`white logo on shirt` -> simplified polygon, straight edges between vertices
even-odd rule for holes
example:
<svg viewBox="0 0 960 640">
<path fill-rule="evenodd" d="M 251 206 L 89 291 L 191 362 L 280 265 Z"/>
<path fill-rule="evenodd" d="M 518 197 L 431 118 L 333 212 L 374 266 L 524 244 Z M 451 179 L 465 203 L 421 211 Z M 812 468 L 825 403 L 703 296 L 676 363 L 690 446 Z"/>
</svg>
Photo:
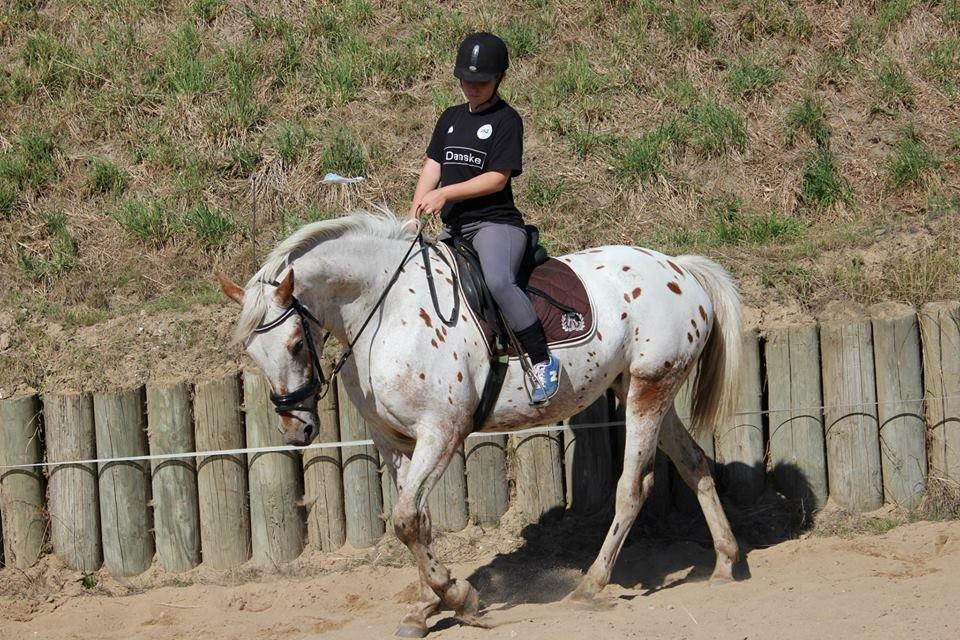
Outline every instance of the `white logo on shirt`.
<svg viewBox="0 0 960 640">
<path fill-rule="evenodd" d="M 447 133 L 449 134 L 453 132 L 454 131 L 454 127 L 452 125 L 448 128 Z"/>
<path fill-rule="evenodd" d="M 478 138 L 484 140 L 489 138 L 492 134 L 492 125 L 489 124 L 485 124 L 478 129 L 477 134 Z"/>
</svg>

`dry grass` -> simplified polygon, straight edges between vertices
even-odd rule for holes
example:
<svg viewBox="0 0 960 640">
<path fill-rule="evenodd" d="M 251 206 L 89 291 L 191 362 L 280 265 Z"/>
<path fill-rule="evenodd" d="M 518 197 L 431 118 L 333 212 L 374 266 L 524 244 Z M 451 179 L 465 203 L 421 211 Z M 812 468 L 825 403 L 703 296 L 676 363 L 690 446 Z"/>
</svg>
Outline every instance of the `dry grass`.
<svg viewBox="0 0 960 640">
<path fill-rule="evenodd" d="M 105 4 L 79 0 L 61 5 L 9 2 L 0 12 L 0 298 L 44 322 L 51 306 L 71 306 L 79 316 L 111 317 L 173 292 L 178 282 L 205 279 L 217 268 L 243 279 L 266 249 L 301 222 L 337 214 L 343 207 L 383 202 L 405 211 L 429 134 L 439 111 L 461 99 L 450 73 L 456 42 L 472 28 L 502 33 L 516 55 L 502 91 L 526 119 L 526 173 L 515 186 L 519 204 L 555 253 L 608 242 L 653 245 L 668 251 L 707 253 L 732 268 L 754 306 L 787 303 L 814 312 L 832 297 L 889 298 L 960 295 L 956 263 L 947 244 L 928 256 L 916 253 L 952 226 L 960 196 L 960 155 L 956 150 L 960 109 L 951 88 L 959 28 L 953 3 L 828 3 L 746 0 L 736 2 L 511 0 L 494 6 L 468 2 L 452 7 L 423 0 L 284 3 L 283 8 L 215 0 Z M 359 189 L 328 190 L 318 180 L 328 170 L 368 176 Z M 863 253 L 864 269 L 836 259 L 845 252 Z M 908 129 L 923 146 L 902 151 Z M 874 268 L 872 255 L 890 264 Z"/>
</svg>

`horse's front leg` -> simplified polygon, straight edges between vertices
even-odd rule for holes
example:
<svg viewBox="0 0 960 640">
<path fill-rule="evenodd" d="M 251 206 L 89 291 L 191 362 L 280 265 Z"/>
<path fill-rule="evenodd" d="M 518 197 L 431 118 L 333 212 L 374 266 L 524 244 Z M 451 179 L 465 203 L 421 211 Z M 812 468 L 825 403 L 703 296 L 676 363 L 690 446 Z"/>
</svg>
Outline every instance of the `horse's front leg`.
<svg viewBox="0 0 960 640">
<path fill-rule="evenodd" d="M 409 637 L 421 637 L 426 634 L 428 618 L 439 612 L 441 600 L 428 583 L 421 572 L 419 583 L 419 593 L 418 600 L 403 619 L 398 630 L 398 635 Z M 382 458 L 386 462 L 385 466 L 399 492 L 406 486 L 410 465 L 410 458 L 397 451 L 384 442 L 380 442 L 374 437 Z M 425 526 L 419 527 L 418 538 L 420 543 L 429 547 L 432 540 L 432 535 L 429 510 L 425 509 L 421 522 L 425 522 Z"/>
<path fill-rule="evenodd" d="M 419 438 L 410 461 L 402 464 L 398 487 L 398 500 L 393 511 L 394 530 L 397 536 L 410 550 L 417 562 L 421 579 L 421 599 L 414 608 L 403 620 L 396 634 L 405 637 L 423 637 L 427 634 L 426 618 L 438 608 L 424 592 L 423 585 L 435 594 L 442 603 L 455 611 L 456 615 L 465 622 L 473 622 L 479 610 L 479 597 L 473 586 L 466 580 L 452 578 L 449 571 L 436 557 L 431 548 L 431 526 L 427 505 L 429 493 L 437 482 L 460 444 L 459 438 L 451 434 L 443 434 L 437 430 Z"/>
</svg>

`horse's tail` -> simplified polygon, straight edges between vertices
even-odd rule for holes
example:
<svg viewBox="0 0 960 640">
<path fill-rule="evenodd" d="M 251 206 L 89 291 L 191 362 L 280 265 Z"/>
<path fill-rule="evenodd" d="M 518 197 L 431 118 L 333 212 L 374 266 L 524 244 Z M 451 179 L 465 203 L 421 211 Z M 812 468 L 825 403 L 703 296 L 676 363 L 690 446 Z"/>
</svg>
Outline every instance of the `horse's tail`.
<svg viewBox="0 0 960 640">
<path fill-rule="evenodd" d="M 713 327 L 700 358 L 696 375 L 693 385 L 691 426 L 694 431 L 713 432 L 718 426 L 726 423 L 733 417 L 739 395 L 740 371 L 742 352 L 742 315 L 740 294 L 734 281 L 724 268 L 706 257 L 689 255 L 677 257 L 676 261 L 691 273 L 706 291 L 712 303 L 715 317 Z"/>
</svg>

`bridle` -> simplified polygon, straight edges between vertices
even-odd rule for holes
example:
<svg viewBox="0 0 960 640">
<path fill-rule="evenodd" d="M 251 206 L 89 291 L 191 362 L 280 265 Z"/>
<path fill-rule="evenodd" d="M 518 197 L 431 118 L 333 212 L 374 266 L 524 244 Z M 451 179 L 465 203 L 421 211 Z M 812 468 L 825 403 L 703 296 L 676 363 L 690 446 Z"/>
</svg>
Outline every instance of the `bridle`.
<svg viewBox="0 0 960 640">
<path fill-rule="evenodd" d="M 446 259 L 433 245 L 426 243 L 421 230 L 414 239 L 391 278 L 354 338 L 350 341 L 331 370 L 330 379 L 326 378 L 321 366 L 319 354 L 330 335 L 329 331 L 325 332 L 320 341 L 318 350 L 312 335 L 311 323 L 321 326 L 320 322 L 304 304 L 295 296 L 291 296 L 290 305 L 276 318 L 255 328 L 252 333 L 259 334 L 265 333 L 281 325 L 294 314 L 298 315 L 301 321 L 304 344 L 308 350 L 312 367 L 311 378 L 300 387 L 286 394 L 276 394 L 271 390 L 269 396 L 277 413 L 283 414 L 295 411 L 316 412 L 310 405 L 304 405 L 304 401 L 319 392 L 317 400 L 323 399 L 329 390 L 331 384 L 353 352 L 353 347 L 380 307 L 401 273 L 415 246 L 420 243 L 434 305 L 439 317 L 450 327 L 455 321 L 459 306 L 459 296 L 455 273 L 452 268 L 454 299 L 454 309 L 448 322 L 440 312 L 427 251 L 431 247 L 446 264 Z M 261 282 L 276 287 L 281 283 L 275 281 Z"/>
</svg>

